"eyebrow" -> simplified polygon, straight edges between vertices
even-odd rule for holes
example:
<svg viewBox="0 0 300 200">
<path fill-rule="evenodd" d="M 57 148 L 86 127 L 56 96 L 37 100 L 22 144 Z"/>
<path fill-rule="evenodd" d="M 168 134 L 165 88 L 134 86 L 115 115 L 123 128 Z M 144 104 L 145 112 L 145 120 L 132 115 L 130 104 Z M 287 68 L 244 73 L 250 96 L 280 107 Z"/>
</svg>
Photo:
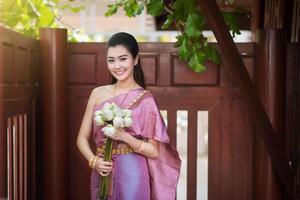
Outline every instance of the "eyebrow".
<svg viewBox="0 0 300 200">
<path fill-rule="evenodd" d="M 128 55 L 126 54 L 122 55 L 117 57 L 119 58 L 124 57 L 128 57 Z M 115 58 L 113 57 L 107 57 L 110 58 Z"/>
</svg>

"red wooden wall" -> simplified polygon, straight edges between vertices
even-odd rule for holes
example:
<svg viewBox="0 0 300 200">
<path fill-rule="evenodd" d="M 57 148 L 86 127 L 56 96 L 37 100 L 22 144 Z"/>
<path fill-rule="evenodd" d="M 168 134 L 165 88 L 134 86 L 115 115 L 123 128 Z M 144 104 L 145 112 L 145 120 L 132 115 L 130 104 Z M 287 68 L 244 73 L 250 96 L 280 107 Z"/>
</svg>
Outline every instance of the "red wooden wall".
<svg viewBox="0 0 300 200">
<path fill-rule="evenodd" d="M 36 149 L 38 145 L 36 142 L 37 130 L 38 99 L 39 79 L 39 41 L 26 37 L 3 28 L 0 28 L 0 74 L 2 78 L 1 84 L 0 101 L 1 106 L 0 137 L 0 148 L 1 152 L 0 167 L 0 198 L 19 199 L 17 200 L 30 199 L 35 199 L 36 185 L 36 177 L 37 173 L 36 166 L 37 158 Z"/>
</svg>

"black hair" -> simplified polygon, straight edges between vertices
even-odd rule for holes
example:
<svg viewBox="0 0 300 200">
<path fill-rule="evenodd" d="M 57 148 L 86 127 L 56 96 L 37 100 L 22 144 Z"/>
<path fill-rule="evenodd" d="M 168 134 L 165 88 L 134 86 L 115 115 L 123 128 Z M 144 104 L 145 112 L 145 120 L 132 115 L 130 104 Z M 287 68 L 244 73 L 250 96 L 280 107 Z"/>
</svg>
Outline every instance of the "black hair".
<svg viewBox="0 0 300 200">
<path fill-rule="evenodd" d="M 107 44 L 107 49 L 110 47 L 114 47 L 118 45 L 122 45 L 123 46 L 129 51 L 133 58 L 136 58 L 139 52 L 139 49 L 138 44 L 136 40 L 132 35 L 125 32 L 118 32 L 110 37 Z M 144 78 L 144 74 L 141 65 L 140 60 L 139 58 L 137 65 L 134 66 L 134 70 L 133 73 L 134 79 L 139 85 L 145 89 L 146 89 Z M 117 79 L 111 75 L 112 77 L 111 85 L 117 82 Z"/>
</svg>

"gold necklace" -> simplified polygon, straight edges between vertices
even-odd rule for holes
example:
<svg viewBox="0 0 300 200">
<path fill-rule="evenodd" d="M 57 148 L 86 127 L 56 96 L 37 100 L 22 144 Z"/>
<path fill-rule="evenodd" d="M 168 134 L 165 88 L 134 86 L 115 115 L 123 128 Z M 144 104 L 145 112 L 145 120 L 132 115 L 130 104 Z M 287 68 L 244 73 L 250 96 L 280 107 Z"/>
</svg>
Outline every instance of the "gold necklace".
<svg viewBox="0 0 300 200">
<path fill-rule="evenodd" d="M 132 89 L 138 84 L 136 83 L 132 86 L 134 87 L 130 87 L 132 88 L 128 90 L 128 91 L 124 96 L 119 104 L 120 107 L 121 105 L 122 104 L 124 100 Z M 115 99 L 115 95 L 117 87 L 116 83 L 114 87 L 114 92 L 113 97 L 114 95 L 113 100 L 113 101 L 116 105 Z"/>
</svg>

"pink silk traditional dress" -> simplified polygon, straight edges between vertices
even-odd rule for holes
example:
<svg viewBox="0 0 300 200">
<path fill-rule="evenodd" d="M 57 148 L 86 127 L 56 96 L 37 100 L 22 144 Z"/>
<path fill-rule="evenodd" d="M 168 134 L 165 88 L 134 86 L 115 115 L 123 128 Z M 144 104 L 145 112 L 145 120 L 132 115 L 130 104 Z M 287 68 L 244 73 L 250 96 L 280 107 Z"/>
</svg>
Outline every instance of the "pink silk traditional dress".
<svg viewBox="0 0 300 200">
<path fill-rule="evenodd" d="M 159 156 L 156 158 L 149 158 L 137 153 L 133 152 L 126 154 L 113 155 L 113 163 L 112 192 L 108 199 L 111 200 L 174 200 L 176 195 L 176 190 L 180 171 L 181 163 L 178 153 L 174 147 L 168 142 L 170 142 L 166 127 L 159 110 L 155 97 L 148 91 L 144 95 L 141 100 L 131 107 L 133 124 L 131 127 L 124 129 L 130 134 L 137 138 L 146 140 L 150 138 L 154 139 L 160 142 Z M 101 109 L 106 102 L 111 103 L 114 101 L 122 108 L 124 108 L 132 102 L 145 89 L 141 88 L 137 88 L 130 91 L 120 106 L 119 103 L 125 94 L 118 95 L 114 98 L 110 98 L 95 106 L 95 111 Z M 91 200 L 98 200 L 98 192 L 100 185 L 101 176 L 94 170 L 92 170 L 91 179 Z M 103 145 L 104 141 L 104 137 L 100 127 L 99 127 L 94 124 L 93 139 L 97 147 Z M 119 141 L 114 141 L 115 145 L 123 142 Z"/>
</svg>

